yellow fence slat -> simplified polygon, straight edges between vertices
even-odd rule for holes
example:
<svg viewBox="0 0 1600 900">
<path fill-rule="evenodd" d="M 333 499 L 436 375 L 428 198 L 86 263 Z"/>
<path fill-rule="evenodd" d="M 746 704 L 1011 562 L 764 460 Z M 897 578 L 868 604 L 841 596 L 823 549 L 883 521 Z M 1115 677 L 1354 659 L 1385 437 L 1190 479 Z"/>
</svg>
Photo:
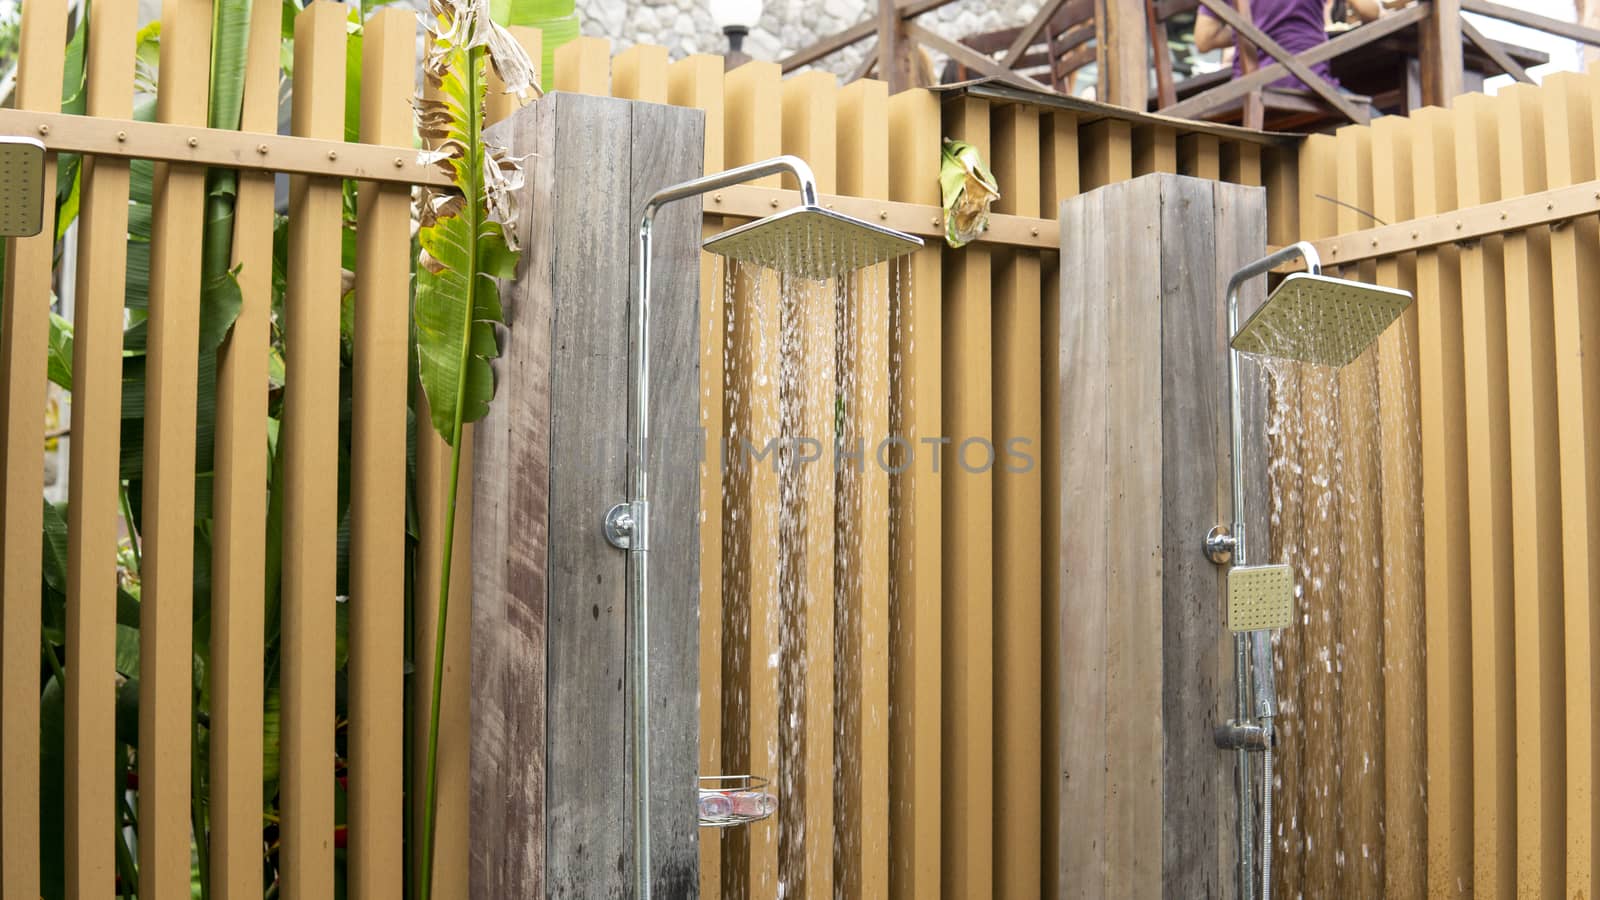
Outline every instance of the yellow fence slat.
<svg viewBox="0 0 1600 900">
<path fill-rule="evenodd" d="M 1562 702 L 1563 651 L 1561 585 L 1560 490 L 1549 231 L 1538 228 L 1505 234 L 1503 242 L 1508 405 L 1509 471 L 1503 481 L 1511 486 L 1511 526 L 1514 603 L 1513 630 L 1515 694 L 1516 879 L 1520 896 L 1566 896 L 1564 852 L 1565 711 Z M 1503 196 L 1514 197 L 1546 189 L 1541 92 L 1531 85 L 1514 85 L 1500 92 L 1500 169 L 1497 173 Z"/>
<path fill-rule="evenodd" d="M 1081 180 L 1085 191 L 1109 184 L 1129 180 L 1134 176 L 1134 156 L 1132 127 L 1127 121 L 1113 119 L 1102 119 L 1083 128 L 1080 135 Z"/>
<path fill-rule="evenodd" d="M 1020 898 L 1040 895 L 1041 845 L 1041 680 L 1042 482 L 1038 462 L 1042 444 L 1040 263 L 1037 251 L 1010 249 L 994 253 L 992 297 L 994 421 L 994 620 L 995 648 L 994 697 L 995 767 L 992 815 L 995 838 L 995 896 Z M 991 166 L 1006 188 L 996 206 L 997 212 L 1034 217 L 1040 214 L 1040 122 L 1037 108 L 1011 104 L 993 113 Z"/>
<path fill-rule="evenodd" d="M 1228 182 L 1252 186 L 1262 185 L 1262 145 L 1245 141 L 1230 141 L 1223 144 L 1221 149 L 1222 161 L 1221 165 L 1222 179 Z"/>
<path fill-rule="evenodd" d="M 130 166 L 122 161 L 87 159 L 81 173 L 78 288 L 76 294 L 69 525 L 66 657 L 71 674 L 66 685 L 66 863 L 68 897 L 102 896 L 113 885 L 117 775 L 114 744 L 116 551 L 118 536 L 123 303 Z M 127 82 L 133 66 L 132 47 L 92 43 L 88 54 L 86 111 L 95 115 L 128 115 L 133 100 Z M 134 10 L 91 7 L 88 26 L 96 34 L 134 27 Z M 187 705 L 177 726 L 187 762 Z M 179 686 L 177 701 L 187 704 L 188 689 Z M 48 257 L 35 262 L 48 273 Z M 174 811 L 186 825 L 185 810 Z"/>
<path fill-rule="evenodd" d="M 1346 754 L 1340 765 L 1343 799 L 1343 848 L 1347 891 L 1358 896 L 1381 896 L 1383 889 L 1384 784 L 1382 659 L 1378 637 L 1383 625 L 1385 588 L 1381 544 L 1381 448 L 1376 411 L 1379 385 L 1378 352 L 1370 348 L 1338 375 L 1344 490 L 1340 513 L 1341 576 L 1339 585 L 1340 625 L 1338 648 L 1342 648 L 1343 670 L 1339 695 Z M 1362 229 L 1370 221 L 1358 211 L 1373 209 L 1372 134 L 1365 126 L 1345 126 L 1336 133 L 1337 198 L 1351 205 L 1336 209 L 1339 232 Z M 1376 280 L 1375 263 L 1369 262 L 1343 274 L 1370 283 Z"/>
<path fill-rule="evenodd" d="M 218 356 L 213 555 L 210 782 L 211 786 L 212 896 L 233 900 L 259 895 L 264 887 L 259 857 L 262 831 L 265 558 L 268 466 L 266 439 L 268 359 L 272 297 L 271 246 L 275 214 L 273 175 L 266 173 L 239 173 L 232 252 L 242 299 L 240 312 Z M 247 56 L 240 129 L 259 132 L 276 130 L 280 68 L 279 3 L 257 0 L 251 6 L 251 35 Z"/>
<path fill-rule="evenodd" d="M 1594 601 L 1600 594 L 1600 417 L 1595 414 L 1600 397 L 1600 352 L 1600 319 L 1587 287 L 1600 281 L 1600 224 L 1588 216 L 1550 233 L 1552 312 L 1560 469 L 1566 762 L 1566 888 L 1570 893 L 1593 897 L 1600 888 L 1600 876 L 1594 864 L 1595 840 L 1600 831 L 1600 806 L 1594 797 L 1600 769 L 1595 730 L 1600 724 L 1600 620 Z M 1592 131 L 1600 103 L 1600 85 L 1591 77 L 1556 74 L 1544 81 L 1544 142 L 1550 188 L 1587 181 L 1595 178 L 1597 141 Z"/>
<path fill-rule="evenodd" d="M 1064 803 L 1061 765 L 1067 705 L 1076 692 L 1063 681 L 1062 656 L 1070 640 L 1060 568 L 1049 555 L 1063 547 L 1062 518 L 1064 499 L 1061 436 L 1064 397 L 1061 386 L 1063 348 L 1060 333 L 1060 256 L 1055 253 L 1045 253 L 1041 262 L 1041 312 L 1040 316 L 1042 427 L 1040 454 L 1042 520 L 1041 545 L 1045 552 L 1042 576 L 1041 637 L 1042 720 L 1041 893 L 1052 898 L 1061 894 L 1064 832 L 1060 812 Z M 1040 213 L 1046 217 L 1059 217 L 1061 202 L 1079 193 L 1078 126 L 1076 117 L 1063 111 L 1046 114 L 1040 125 Z"/>
<path fill-rule="evenodd" d="M 1463 348 L 1465 356 L 1466 468 L 1471 558 L 1474 845 L 1474 891 L 1484 896 L 1509 896 L 1515 877 L 1516 822 L 1512 578 L 1510 555 L 1502 552 L 1512 539 L 1510 524 L 1509 441 L 1507 415 L 1504 294 L 1502 240 L 1497 236 L 1461 249 L 1461 297 Z M 1456 102 L 1458 198 L 1463 207 L 1499 199 L 1499 100 L 1469 94 Z"/>
<path fill-rule="evenodd" d="M 285 302 L 287 357 L 284 414 L 280 442 L 286 486 L 283 541 L 282 652 L 282 883 L 285 896 L 332 897 L 334 873 L 332 835 L 334 824 L 334 609 L 337 500 L 336 467 L 329 464 L 337 452 L 338 410 L 328 391 L 338 377 L 340 284 L 339 230 L 341 214 L 340 182 L 297 175 L 290 184 L 289 277 Z M 325 88 L 343 83 L 346 6 L 319 0 L 296 15 L 293 128 L 297 135 L 335 139 L 343 135 L 344 91 Z"/>
<path fill-rule="evenodd" d="M 139 718 L 139 836 L 140 890 L 152 896 L 177 896 L 190 890 L 190 816 L 193 578 L 197 379 L 200 291 L 199 247 L 203 239 L 205 171 L 199 167 L 156 163 L 150 260 L 149 319 L 145 409 L 142 587 L 140 625 L 141 667 Z M 206 125 L 212 11 L 208 0 L 164 0 L 157 119 L 172 124 Z"/>
<path fill-rule="evenodd" d="M 1304 516 L 1304 551 L 1317 547 L 1318 553 L 1305 552 L 1299 564 L 1300 604 L 1305 613 L 1300 631 L 1302 677 L 1299 684 L 1302 737 L 1299 779 L 1304 791 L 1322 789 L 1302 802 L 1303 829 L 1308 838 L 1303 845 L 1303 883 L 1319 885 L 1332 896 L 1342 896 L 1350 889 L 1338 857 L 1344 848 L 1339 841 L 1339 804 L 1333 801 L 1342 788 L 1337 775 L 1345 759 L 1340 699 L 1343 664 L 1341 617 L 1344 610 L 1338 596 L 1342 557 L 1338 551 L 1342 510 L 1336 469 L 1342 426 L 1337 373 L 1321 367 L 1300 367 L 1300 408 L 1313 411 L 1304 417 L 1302 503 L 1319 514 Z M 1316 196 L 1330 197 L 1338 195 L 1336 138 L 1328 135 L 1312 135 L 1301 147 L 1299 184 L 1301 236 L 1318 237 L 1337 232 L 1337 206 Z"/>
<path fill-rule="evenodd" d="M 723 620 L 722 569 L 722 461 L 725 330 L 722 258 L 702 252 L 700 262 L 700 423 L 707 440 L 700 475 L 701 494 L 700 509 L 700 773 L 723 774 L 722 710 Z M 720 57 L 695 55 L 671 64 L 666 73 L 668 100 L 675 105 L 702 109 L 705 114 L 705 173 L 723 169 L 723 66 Z M 722 829 L 707 829 L 700 834 L 700 893 L 707 900 L 719 900 L 721 894 Z M 710 215 L 702 222 L 703 237 L 721 231 L 721 219 Z"/>
<path fill-rule="evenodd" d="M 849 452 L 861 451 L 861 462 L 847 462 L 839 475 L 839 638 L 834 655 L 841 689 L 836 701 L 840 726 L 840 759 L 849 761 L 838 770 L 835 803 L 841 850 L 835 862 L 837 891 L 847 898 L 886 898 L 890 879 L 890 711 L 890 534 L 888 465 L 898 465 L 884 448 L 890 433 L 890 320 L 899 263 L 872 267 L 855 274 L 843 314 L 840 377 L 846 409 L 844 443 Z M 838 100 L 838 191 L 846 195 L 888 200 L 890 188 L 888 90 L 883 82 L 860 79 L 843 88 Z"/>
<path fill-rule="evenodd" d="M 835 757 L 835 552 L 847 549 L 836 545 L 835 518 L 836 488 L 832 460 L 838 394 L 834 286 L 782 276 L 795 302 L 780 304 L 785 354 L 795 356 L 799 365 L 784 365 L 784 433 L 818 441 L 795 449 L 784 492 L 795 497 L 792 543 L 799 589 L 783 598 L 788 641 L 783 649 L 784 710 L 779 732 L 786 772 L 793 771 L 800 793 L 798 808 L 791 798 L 780 839 L 780 868 L 787 884 L 793 884 L 801 897 L 833 897 L 834 841 L 824 838 L 834 827 Z M 812 167 L 822 193 L 836 193 L 837 80 L 831 73 L 811 70 L 782 82 L 782 151 L 805 159 Z M 849 629 L 857 612 L 847 606 L 841 609 L 839 627 Z M 839 835 L 848 853 L 851 834 Z"/>
<path fill-rule="evenodd" d="M 41 506 L 47 386 L 46 362 L 55 224 L 51 201 L 56 189 L 56 159 L 47 155 L 41 192 L 47 206 L 40 235 L 5 239 L 3 324 L 0 328 L 0 471 L 5 472 L 5 486 L 0 492 L 0 722 L 0 896 L 6 900 L 35 900 L 39 895 L 40 722 L 39 643 L 41 608 L 38 598 L 42 560 Z M 35 0 L 21 10 L 14 102 L 19 109 L 59 111 L 63 65 L 60 49 L 66 42 L 67 8 L 66 0 Z"/>
<path fill-rule="evenodd" d="M 603 96 L 609 96 L 611 92 L 611 69 L 610 42 L 605 38 L 589 36 L 580 36 L 556 49 L 554 57 L 554 90 Z"/>
<path fill-rule="evenodd" d="M 890 731 L 890 882 L 888 896 L 901 900 L 941 896 L 942 769 L 943 575 L 942 565 L 943 487 L 941 472 L 933 467 L 929 440 L 944 436 L 942 403 L 944 362 L 941 243 L 935 239 L 902 263 L 903 287 L 891 308 L 890 357 L 891 429 L 911 446 L 911 464 L 892 479 Z M 919 174 L 938 169 L 941 129 L 939 100 L 927 90 L 915 89 L 895 94 L 888 99 L 888 153 L 898 164 L 889 167 L 891 199 L 932 205 L 940 202 L 937 183 Z"/>
<path fill-rule="evenodd" d="M 1473 827 L 1471 645 L 1464 375 L 1458 251 L 1454 246 L 1419 251 L 1417 264 L 1418 356 L 1423 481 L 1427 716 L 1428 814 L 1428 895 L 1449 895 L 1473 883 Z M 1413 115 L 1415 139 L 1413 158 L 1414 214 L 1423 216 L 1457 208 L 1454 172 L 1457 130 L 1449 112 L 1429 109 Z"/>
<path fill-rule="evenodd" d="M 1383 630 L 1384 896 L 1398 900 L 1424 897 L 1426 860 L 1426 795 L 1417 787 L 1426 783 L 1425 744 L 1420 726 L 1426 717 L 1423 659 L 1423 602 L 1421 473 L 1415 356 L 1416 310 L 1415 304 L 1379 340 L 1379 414 L 1384 582 Z M 1382 117 L 1372 126 L 1373 214 L 1385 221 L 1402 221 L 1412 217 L 1411 121 L 1397 117 Z M 1415 259 L 1388 258 L 1376 262 L 1377 283 L 1415 291 Z"/>
<path fill-rule="evenodd" d="M 982 470 L 987 455 L 982 442 L 993 443 L 992 336 L 990 317 L 991 250 L 975 243 L 944 259 L 944 434 L 953 440 L 942 448 L 944 520 L 944 567 L 943 856 L 944 891 L 959 897 L 986 896 L 993 884 L 993 674 L 994 508 L 992 471 Z M 945 134 L 973 145 L 984 159 L 992 159 L 989 104 L 966 97 L 945 106 Z"/>
<path fill-rule="evenodd" d="M 405 553 L 405 459 L 394 451 L 405 443 L 407 422 L 408 313 L 405 302 L 410 274 L 409 191 L 402 186 L 363 182 L 358 187 L 350 522 L 350 595 L 348 864 L 350 896 L 366 900 L 400 896 L 403 883 L 404 611 L 404 571 L 392 562 Z M 412 135 L 410 106 L 416 23 L 410 12 L 393 8 L 376 13 L 365 25 L 360 136 L 363 142 L 400 145 Z"/>
<path fill-rule="evenodd" d="M 668 72 L 668 53 L 665 47 L 639 44 L 618 53 L 612 62 L 612 92 L 615 97 L 667 104 L 669 87 Z"/>
<path fill-rule="evenodd" d="M 1193 177 L 1215 180 L 1221 180 L 1221 158 L 1219 138 L 1215 135 L 1200 133 L 1183 136 L 1178 143 L 1179 165 L 1178 171 L 1182 174 Z"/>
<path fill-rule="evenodd" d="M 760 274 L 737 272 L 734 295 L 729 299 L 730 337 L 734 347 L 726 413 L 735 457 L 725 507 L 724 535 L 729 541 L 724 584 L 724 626 L 726 633 L 749 636 L 745 646 L 725 649 L 724 688 L 724 759 L 729 772 L 774 777 L 779 773 L 779 668 L 768 662 L 779 657 L 779 555 L 793 549 L 780 546 L 777 517 L 768 513 L 780 502 L 780 486 L 772 460 L 757 461 L 742 441 L 759 450 L 781 433 L 778 380 L 768 368 L 778 366 L 780 342 L 777 277 L 768 269 Z M 726 74 L 725 81 L 725 164 L 743 165 L 779 154 L 781 133 L 781 68 L 775 63 L 750 62 Z M 772 819 L 724 835 L 723 879 L 725 893 L 758 899 L 778 896 L 778 822 Z M 777 186 L 775 176 L 761 180 L 765 186 Z"/>
<path fill-rule="evenodd" d="M 1179 169 L 1178 134 L 1170 127 L 1149 125 L 1142 125 L 1133 127 L 1133 176 L 1154 173 L 1177 173 Z"/>
</svg>

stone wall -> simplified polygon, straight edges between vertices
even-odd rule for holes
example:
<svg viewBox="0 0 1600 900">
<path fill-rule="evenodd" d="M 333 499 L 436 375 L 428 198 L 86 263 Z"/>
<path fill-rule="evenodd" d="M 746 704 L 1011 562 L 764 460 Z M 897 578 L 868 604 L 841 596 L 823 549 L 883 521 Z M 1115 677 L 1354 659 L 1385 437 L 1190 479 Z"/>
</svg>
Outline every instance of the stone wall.
<svg viewBox="0 0 1600 900">
<path fill-rule="evenodd" d="M 727 39 L 713 26 L 706 0 L 578 0 L 577 7 L 583 34 L 609 38 L 617 51 L 640 42 L 666 46 L 676 58 L 695 53 L 724 53 Z M 767 0 L 761 20 L 745 41 L 744 50 L 756 59 L 775 61 L 853 25 L 877 11 L 876 0 Z M 919 18 L 920 25 L 951 39 L 1026 23 L 1038 10 L 1038 0 L 958 0 Z M 870 37 L 823 60 L 817 64 L 843 76 L 851 72 L 874 43 Z M 936 65 L 942 65 L 944 59 L 932 53 Z"/>
</svg>

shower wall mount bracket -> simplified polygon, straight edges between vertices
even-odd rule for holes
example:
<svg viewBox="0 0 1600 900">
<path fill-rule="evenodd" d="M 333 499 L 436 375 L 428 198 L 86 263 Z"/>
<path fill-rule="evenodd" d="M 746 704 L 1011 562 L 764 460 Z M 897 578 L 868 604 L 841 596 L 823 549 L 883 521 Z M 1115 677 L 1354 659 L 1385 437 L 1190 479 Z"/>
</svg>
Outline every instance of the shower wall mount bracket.
<svg viewBox="0 0 1600 900">
<path fill-rule="evenodd" d="M 1232 562 L 1238 542 L 1236 535 L 1243 533 L 1243 523 L 1237 523 L 1231 527 L 1227 525 L 1216 525 L 1208 532 L 1202 545 L 1208 559 L 1217 566 L 1226 566 Z"/>
<path fill-rule="evenodd" d="M 613 547 L 623 551 L 633 550 L 644 551 L 648 550 L 647 530 L 648 516 L 648 502 L 643 500 L 635 500 L 618 503 L 609 509 L 604 520 L 604 533 L 607 540 Z"/>
</svg>

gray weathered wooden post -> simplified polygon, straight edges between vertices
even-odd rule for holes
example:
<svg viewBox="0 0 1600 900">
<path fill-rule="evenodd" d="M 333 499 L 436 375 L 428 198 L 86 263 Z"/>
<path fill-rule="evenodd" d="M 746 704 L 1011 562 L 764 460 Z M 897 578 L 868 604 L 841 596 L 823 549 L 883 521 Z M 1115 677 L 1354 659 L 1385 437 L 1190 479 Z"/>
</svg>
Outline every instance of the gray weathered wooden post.
<svg viewBox="0 0 1600 900">
<path fill-rule="evenodd" d="M 1235 891 L 1234 758 L 1214 748 L 1211 729 L 1233 713 L 1233 654 L 1224 614 L 1222 572 L 1201 553 L 1202 540 L 1211 526 L 1231 521 L 1224 286 L 1232 271 L 1265 254 L 1266 210 L 1264 190 L 1158 173 L 1063 201 L 1061 209 L 1061 495 L 1063 652 L 1059 746 L 1061 883 L 1073 897 L 1224 897 Z M 1263 447 L 1264 389 L 1248 364 L 1244 373 L 1247 447 Z M 1249 490 L 1252 534 L 1265 549 L 1265 483 L 1258 466 Z M 1259 282 L 1240 295 L 1246 316 L 1264 296 Z"/>
<path fill-rule="evenodd" d="M 472 653 L 472 897 L 626 897 L 632 885 L 625 582 L 626 555 L 607 544 L 600 527 L 605 510 L 626 492 L 629 317 L 639 213 L 658 188 L 703 174 L 703 115 L 695 110 L 557 92 L 506 121 L 514 154 L 527 155 L 528 185 L 523 197 L 525 250 L 516 280 L 505 293 L 506 337 L 496 372 L 499 396 L 476 432 Z M 651 641 L 654 888 L 663 897 L 691 896 L 698 886 L 695 798 L 698 746 L 698 287 L 699 205 L 683 202 L 661 211 L 655 228 L 654 413 Z"/>
</svg>

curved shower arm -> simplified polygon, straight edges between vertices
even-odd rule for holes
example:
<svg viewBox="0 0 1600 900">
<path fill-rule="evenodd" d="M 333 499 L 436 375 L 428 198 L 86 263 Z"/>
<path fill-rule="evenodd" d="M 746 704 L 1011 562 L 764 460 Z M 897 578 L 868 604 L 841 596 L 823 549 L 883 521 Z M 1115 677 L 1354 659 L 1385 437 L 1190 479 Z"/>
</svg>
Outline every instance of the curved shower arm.
<svg viewBox="0 0 1600 900">
<path fill-rule="evenodd" d="M 1266 274 L 1281 265 L 1299 259 L 1304 259 L 1308 271 L 1315 276 L 1321 272 L 1320 256 L 1313 245 L 1305 241 L 1298 241 L 1241 268 L 1230 277 L 1226 287 L 1227 319 L 1227 333 L 1230 353 L 1229 368 L 1232 468 L 1233 523 L 1231 535 L 1222 542 L 1232 554 L 1234 565 L 1246 563 L 1244 518 L 1243 443 L 1240 379 L 1240 352 L 1231 345 L 1239 330 L 1238 295 L 1243 285 L 1252 279 Z"/>
<path fill-rule="evenodd" d="M 650 346 L 652 243 L 651 238 L 655 213 L 666 204 L 772 174 L 789 173 L 799 182 L 802 204 L 817 206 L 816 178 L 808 164 L 796 156 L 784 155 L 673 185 L 656 192 L 644 206 L 638 233 L 638 294 L 631 307 L 633 384 L 628 462 L 628 498 L 607 512 L 604 523 L 608 541 L 629 553 L 628 598 L 633 634 L 631 659 L 634 702 L 632 770 L 634 779 L 635 900 L 648 900 L 651 896 L 650 784 L 649 757 L 648 591 L 650 414 L 649 403 L 651 380 Z"/>
</svg>

